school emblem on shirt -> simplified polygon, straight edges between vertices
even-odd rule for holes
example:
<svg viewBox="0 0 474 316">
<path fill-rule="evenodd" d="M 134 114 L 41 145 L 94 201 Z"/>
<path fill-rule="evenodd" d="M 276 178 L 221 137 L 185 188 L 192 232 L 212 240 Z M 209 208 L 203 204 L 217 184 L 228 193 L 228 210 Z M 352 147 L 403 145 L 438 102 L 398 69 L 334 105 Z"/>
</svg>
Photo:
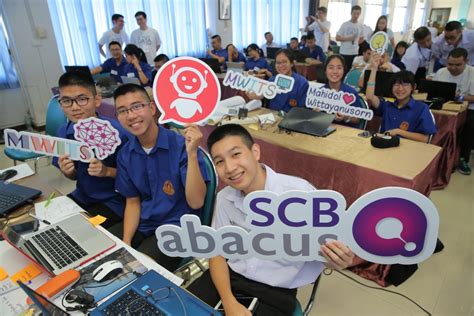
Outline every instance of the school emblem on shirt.
<svg viewBox="0 0 474 316">
<path fill-rule="evenodd" d="M 409 127 L 409 123 L 407 121 L 403 121 L 400 125 L 400 129 L 406 131 L 408 131 Z"/>
<path fill-rule="evenodd" d="M 295 99 L 290 99 L 289 101 L 289 105 L 292 107 L 296 107 L 297 105 L 297 100 Z"/>
<path fill-rule="evenodd" d="M 170 196 L 174 195 L 175 191 L 173 186 L 170 180 L 166 180 L 163 186 L 163 192 L 166 194 Z"/>
</svg>

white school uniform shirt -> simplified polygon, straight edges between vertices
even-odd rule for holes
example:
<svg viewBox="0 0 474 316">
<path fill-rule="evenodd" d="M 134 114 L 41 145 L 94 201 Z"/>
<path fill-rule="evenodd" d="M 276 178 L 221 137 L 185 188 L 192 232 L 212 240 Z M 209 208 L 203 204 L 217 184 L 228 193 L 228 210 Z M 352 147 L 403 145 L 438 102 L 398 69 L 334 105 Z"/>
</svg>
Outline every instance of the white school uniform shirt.
<svg viewBox="0 0 474 316">
<path fill-rule="evenodd" d="M 440 63 L 443 65 L 447 65 L 447 59 L 450 52 L 455 48 L 453 45 L 449 45 L 446 41 L 443 32 L 433 43 L 432 50 L 433 54 L 436 58 L 440 58 Z M 463 30 L 461 41 L 457 47 L 465 48 L 468 53 L 468 64 L 474 67 L 474 30 Z"/>
<path fill-rule="evenodd" d="M 423 48 L 419 47 L 418 43 L 414 42 L 406 51 L 405 55 L 401 58 L 405 66 L 407 71 L 411 71 L 414 74 L 416 74 L 417 69 L 424 67 L 428 69 L 431 59 L 431 50 L 427 48 Z"/>
<path fill-rule="evenodd" d="M 255 258 L 247 259 L 229 259 L 227 262 L 230 268 L 235 272 L 240 274 L 249 279 L 272 286 L 291 289 L 300 287 L 314 282 L 325 266 L 322 262 L 315 261 L 307 262 L 293 262 L 285 260 L 276 260 L 272 261 Z M 245 196 L 239 191 L 229 186 L 227 186 L 217 194 L 216 212 L 213 221 L 212 227 L 217 229 L 223 226 L 237 226 L 249 231 L 250 229 L 245 222 L 245 214 L 243 210 L 243 201 Z M 312 191 L 316 189 L 310 183 L 303 179 L 295 177 L 277 173 L 267 166 L 263 166 L 266 171 L 265 191 L 266 190 L 279 194 L 291 190 Z"/>
<path fill-rule="evenodd" d="M 462 74 L 455 76 L 451 75 L 451 74 L 447 68 L 442 68 L 437 71 L 434 77 L 434 81 L 452 82 L 456 83 L 457 87 L 457 94 L 465 96 L 470 95 L 474 95 L 474 67 L 467 65 Z M 474 110 L 474 101 L 469 104 L 469 110 Z"/>
<path fill-rule="evenodd" d="M 350 21 L 345 21 L 341 26 L 337 34 L 344 37 L 356 34 L 356 38 L 352 41 L 345 41 L 341 42 L 340 51 L 340 55 L 358 55 L 359 45 L 359 39 L 363 34 L 363 28 L 362 24 L 358 23 L 353 23 Z"/>
<path fill-rule="evenodd" d="M 148 64 L 154 65 L 154 59 L 156 55 L 157 51 L 156 47 L 161 44 L 161 40 L 158 31 L 149 27 L 145 30 L 137 29 L 132 32 L 130 39 L 130 43 L 134 44 L 143 50 L 146 56 Z"/>
<path fill-rule="evenodd" d="M 279 45 L 274 42 L 273 41 L 270 45 L 266 45 L 268 44 L 266 43 L 261 46 L 261 48 L 263 52 L 265 57 L 267 57 L 267 47 L 275 48 L 279 48 L 281 46 Z"/>
<path fill-rule="evenodd" d="M 119 42 L 122 46 L 123 49 L 123 46 L 129 43 L 129 38 L 127 33 L 123 30 L 120 31 L 120 33 L 116 33 L 111 29 L 105 32 L 104 32 L 98 43 L 105 46 L 106 52 L 106 57 L 107 59 L 112 57 L 109 50 L 109 43 L 113 41 Z"/>
<path fill-rule="evenodd" d="M 326 20 L 325 22 L 320 21 L 319 23 L 315 21 L 307 27 L 309 31 L 313 31 L 316 39 L 316 44 L 322 48 L 324 53 L 327 53 L 329 44 L 329 31 L 331 24 L 331 22 Z M 320 24 L 324 27 L 328 29 L 328 32 L 324 33 L 322 31 L 320 27 Z"/>
</svg>

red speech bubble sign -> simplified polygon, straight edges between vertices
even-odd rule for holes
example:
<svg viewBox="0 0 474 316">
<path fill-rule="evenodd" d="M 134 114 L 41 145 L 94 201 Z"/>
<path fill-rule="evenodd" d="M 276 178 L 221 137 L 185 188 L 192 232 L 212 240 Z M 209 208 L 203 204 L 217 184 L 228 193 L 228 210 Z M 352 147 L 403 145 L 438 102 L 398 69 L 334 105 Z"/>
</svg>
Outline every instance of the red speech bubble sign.
<svg viewBox="0 0 474 316">
<path fill-rule="evenodd" d="M 174 122 L 180 124 L 189 124 L 205 122 L 212 114 L 216 108 L 221 94 L 219 81 L 212 69 L 205 63 L 198 59 L 191 57 L 179 57 L 169 61 L 160 68 L 154 80 L 153 91 L 155 100 L 159 109 L 162 114 L 159 119 L 159 123 Z"/>
</svg>

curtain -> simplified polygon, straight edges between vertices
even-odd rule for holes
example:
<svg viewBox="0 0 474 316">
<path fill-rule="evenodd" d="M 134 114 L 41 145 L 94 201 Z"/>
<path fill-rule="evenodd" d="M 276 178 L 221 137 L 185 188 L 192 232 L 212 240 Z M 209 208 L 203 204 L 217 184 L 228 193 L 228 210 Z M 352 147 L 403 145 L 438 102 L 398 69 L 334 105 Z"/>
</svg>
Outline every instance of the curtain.
<svg viewBox="0 0 474 316">
<path fill-rule="evenodd" d="M 300 0 L 269 0 L 269 30 L 272 32 L 275 39 L 274 41 L 284 47 L 289 43 L 291 37 L 299 37 L 300 11 Z"/>
<path fill-rule="evenodd" d="M 205 11 L 204 0 L 73 0 L 48 0 L 49 7 L 59 51 L 63 65 L 85 65 L 92 67 L 99 65 L 104 59 L 100 55 L 98 48 L 98 41 L 104 32 L 112 28 L 111 16 L 115 13 L 124 15 L 125 25 L 124 29 L 130 37 L 132 31 L 138 28 L 134 15 L 138 11 L 144 11 L 147 15 L 147 25 L 158 30 L 162 43 L 158 53 L 163 53 L 171 57 L 188 55 L 189 56 L 201 56 L 206 50 L 206 40 Z"/>
<path fill-rule="evenodd" d="M 10 54 L 10 50 L 8 44 L 8 40 L 6 31 L 1 14 L 0 15 L 0 89 L 16 88 L 20 86 L 19 85 L 17 74 Z"/>
</svg>

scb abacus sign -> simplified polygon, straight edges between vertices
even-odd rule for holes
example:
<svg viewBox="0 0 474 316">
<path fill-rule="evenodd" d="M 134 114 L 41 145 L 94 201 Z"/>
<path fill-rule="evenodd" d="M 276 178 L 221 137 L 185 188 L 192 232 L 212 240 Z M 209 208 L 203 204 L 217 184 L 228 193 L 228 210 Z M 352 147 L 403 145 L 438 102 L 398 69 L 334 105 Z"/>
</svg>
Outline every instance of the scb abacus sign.
<svg viewBox="0 0 474 316">
<path fill-rule="evenodd" d="M 231 259 L 255 257 L 269 260 L 312 261 L 326 261 L 320 253 L 320 245 L 327 240 L 340 240 L 352 249 L 355 254 L 368 261 L 386 264 L 413 264 L 427 259 L 433 253 L 438 235 L 439 217 L 436 208 L 430 200 L 416 191 L 403 188 L 388 187 L 369 192 L 353 203 L 347 211 L 345 198 L 339 192 L 324 190 L 307 192 L 297 191 L 289 191 L 279 195 L 266 191 L 255 191 L 244 198 L 244 210 L 246 214 L 246 223 L 249 231 L 236 226 L 227 226 L 216 229 L 201 225 L 198 217 L 194 215 L 184 215 L 181 219 L 181 227 L 173 225 L 163 225 L 156 230 L 159 249 L 168 256 L 186 256 L 211 257 L 219 255 Z"/>
</svg>

